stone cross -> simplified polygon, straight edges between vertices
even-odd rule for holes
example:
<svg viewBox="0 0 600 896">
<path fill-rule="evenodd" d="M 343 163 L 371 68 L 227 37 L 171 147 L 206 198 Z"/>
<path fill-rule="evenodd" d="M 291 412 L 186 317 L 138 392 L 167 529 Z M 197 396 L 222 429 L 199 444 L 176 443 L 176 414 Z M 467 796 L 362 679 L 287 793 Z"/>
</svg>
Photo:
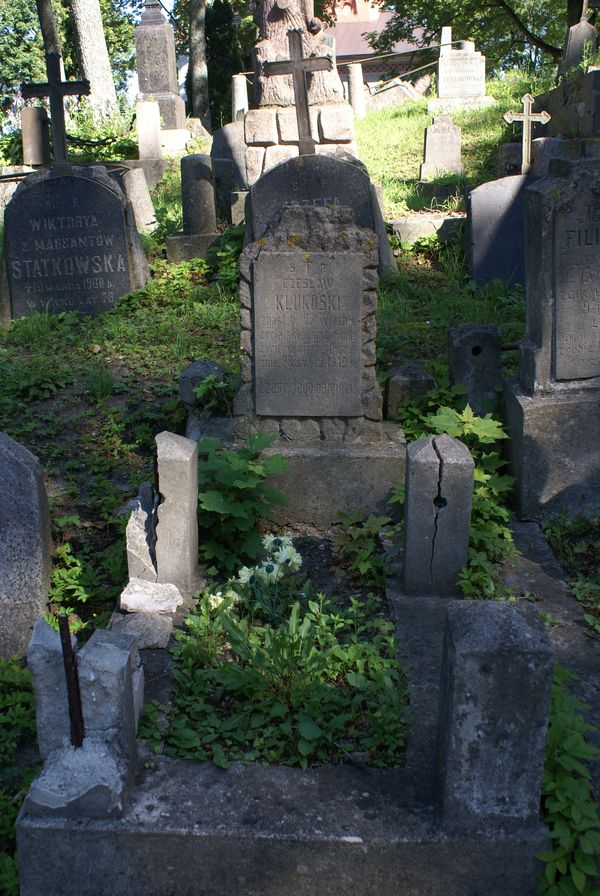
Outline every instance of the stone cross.
<svg viewBox="0 0 600 896">
<path fill-rule="evenodd" d="M 511 110 L 505 113 L 503 119 L 509 123 L 523 121 L 522 150 L 522 159 L 521 174 L 528 174 L 531 167 L 532 123 L 537 122 L 545 124 L 549 121 L 551 117 L 549 113 L 545 111 L 538 113 L 533 113 L 532 109 L 534 101 L 534 97 L 530 94 L 525 94 L 522 98 L 523 112 L 516 112 Z"/>
<path fill-rule="evenodd" d="M 21 91 L 24 99 L 49 97 L 52 129 L 54 156 L 54 162 L 67 161 L 66 132 L 63 100 L 66 95 L 90 95 L 90 86 L 88 80 L 65 82 L 61 81 L 60 62 L 60 55 L 56 53 L 50 53 L 45 56 L 48 79 L 47 83 L 22 85 Z"/>
<path fill-rule="evenodd" d="M 292 74 L 299 140 L 299 153 L 302 155 L 315 154 L 315 141 L 312 136 L 311 130 L 306 73 L 320 71 L 331 71 L 333 67 L 333 61 L 331 57 L 320 57 L 304 58 L 302 48 L 302 30 L 298 29 L 288 30 L 288 39 L 291 58 L 288 60 L 265 62 L 264 67 L 268 75 L 275 75 Z"/>
</svg>

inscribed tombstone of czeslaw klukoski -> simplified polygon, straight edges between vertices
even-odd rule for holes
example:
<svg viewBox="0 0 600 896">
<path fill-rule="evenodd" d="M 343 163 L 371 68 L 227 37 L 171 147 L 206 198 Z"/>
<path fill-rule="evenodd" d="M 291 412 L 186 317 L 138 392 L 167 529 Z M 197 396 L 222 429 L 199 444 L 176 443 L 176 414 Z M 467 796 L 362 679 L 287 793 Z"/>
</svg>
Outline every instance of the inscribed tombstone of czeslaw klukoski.
<svg viewBox="0 0 600 896">
<path fill-rule="evenodd" d="M 111 308 L 122 294 L 142 285 L 144 278 L 140 278 L 139 263 L 132 241 L 138 237 L 126 220 L 127 204 L 121 191 L 103 169 L 60 166 L 47 171 L 34 173 L 20 184 L 5 212 L 5 248 L 12 318 L 16 318 L 47 309 L 54 312 L 75 310 L 85 314 L 95 314 Z"/>
<path fill-rule="evenodd" d="M 347 252 L 313 253 L 262 252 L 254 264 L 254 330 L 256 414 L 267 416 L 355 416 L 361 414 L 361 292 L 362 262 L 357 254 Z"/>
</svg>

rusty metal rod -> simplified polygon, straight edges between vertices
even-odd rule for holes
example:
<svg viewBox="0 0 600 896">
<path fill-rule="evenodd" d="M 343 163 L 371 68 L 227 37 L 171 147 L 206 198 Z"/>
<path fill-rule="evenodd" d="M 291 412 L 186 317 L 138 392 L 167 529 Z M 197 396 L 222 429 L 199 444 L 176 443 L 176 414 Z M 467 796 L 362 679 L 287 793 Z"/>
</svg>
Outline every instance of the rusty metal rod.
<svg viewBox="0 0 600 896">
<path fill-rule="evenodd" d="M 71 733 L 71 743 L 77 749 L 82 746 L 85 733 L 84 726 L 76 656 L 72 647 L 67 614 L 59 614 L 59 628 L 66 679 Z"/>
</svg>

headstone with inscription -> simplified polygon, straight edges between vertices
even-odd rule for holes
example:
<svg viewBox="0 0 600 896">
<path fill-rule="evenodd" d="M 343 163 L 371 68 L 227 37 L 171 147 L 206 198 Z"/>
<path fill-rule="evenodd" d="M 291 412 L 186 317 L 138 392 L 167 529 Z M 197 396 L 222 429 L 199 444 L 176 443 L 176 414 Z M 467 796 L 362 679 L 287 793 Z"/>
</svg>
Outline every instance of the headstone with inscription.
<svg viewBox="0 0 600 896">
<path fill-rule="evenodd" d="M 435 117 L 433 123 L 425 129 L 424 142 L 424 160 L 420 167 L 420 179 L 425 180 L 435 178 L 445 174 L 462 174 L 461 147 L 461 128 L 454 124 L 449 116 L 443 115 Z"/>
<path fill-rule="evenodd" d="M 136 63 L 140 92 L 140 100 L 157 100 L 165 129 L 183 129 L 185 125 L 185 105 L 179 94 L 177 74 L 174 33 L 162 12 L 161 3 L 156 0 L 146 0 L 143 10 L 140 24 L 135 28 Z"/>
<path fill-rule="evenodd" d="M 555 160 L 547 174 L 527 189 L 525 213 L 527 285 L 527 333 L 521 344 L 519 377 L 505 384 L 511 463 L 518 482 L 519 511 L 522 516 L 536 518 L 558 512 L 600 512 L 600 287 L 600 174 L 596 160 L 572 161 Z"/>
<path fill-rule="evenodd" d="M 493 98 L 486 96 L 485 74 L 486 70 L 486 59 L 481 53 L 475 50 L 474 42 L 469 41 L 451 42 L 451 28 L 443 28 L 444 35 L 438 63 L 437 78 L 437 98 L 429 101 L 428 106 L 430 112 L 434 113 L 455 108 L 477 108 L 483 105 L 491 105 L 495 102 Z"/>
<path fill-rule="evenodd" d="M 354 211 L 342 177 L 348 168 L 364 177 L 369 188 L 368 178 L 357 168 L 328 159 L 339 166 L 329 186 L 333 195 L 292 195 L 282 189 L 279 208 L 273 197 L 263 196 L 264 183 L 258 182 L 251 193 L 254 239 L 241 256 L 242 383 L 235 402 L 236 434 L 240 439 L 263 430 L 280 438 L 274 449 L 291 459 L 290 471 L 277 478 L 278 486 L 290 499 L 288 506 L 277 512 L 279 520 L 330 525 L 339 511 L 382 510 L 391 488 L 402 476 L 404 461 L 398 426 L 382 421 L 382 398 L 375 372 L 376 301 L 378 241 L 374 230 L 364 224 L 360 190 L 354 193 L 358 210 Z M 257 196 L 265 199 L 259 203 L 261 213 L 270 208 L 270 216 L 257 215 Z M 319 161 L 321 157 L 308 156 L 293 162 Z M 263 181 L 273 177 L 275 170 L 264 176 Z M 344 204 L 335 200 L 343 194 Z"/>
<path fill-rule="evenodd" d="M 139 241 L 131 206 L 127 204 L 120 189 L 101 167 L 83 168 L 62 164 L 49 170 L 32 174 L 20 184 L 5 211 L 5 255 L 12 317 L 16 318 L 47 309 L 54 312 L 73 310 L 86 314 L 96 314 L 112 307 L 121 295 L 144 284 L 149 276 L 147 262 Z"/>
</svg>

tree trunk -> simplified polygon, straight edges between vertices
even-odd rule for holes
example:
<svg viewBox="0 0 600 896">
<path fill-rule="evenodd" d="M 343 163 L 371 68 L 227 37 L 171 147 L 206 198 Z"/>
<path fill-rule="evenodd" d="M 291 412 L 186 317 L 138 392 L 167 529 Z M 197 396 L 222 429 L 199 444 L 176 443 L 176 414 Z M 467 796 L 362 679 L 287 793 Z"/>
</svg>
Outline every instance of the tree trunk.
<svg viewBox="0 0 600 896">
<path fill-rule="evenodd" d="M 76 47 L 82 74 L 90 83 L 90 100 L 98 115 L 103 116 L 110 114 L 117 106 L 116 93 L 104 33 L 100 9 L 99 0 L 71 0 Z"/>
<path fill-rule="evenodd" d="M 36 0 L 37 11 L 41 29 L 45 54 L 56 54 L 61 55 L 61 48 L 60 41 L 57 30 L 51 0 Z"/>
<path fill-rule="evenodd" d="M 205 26 L 206 0 L 190 0 L 190 47 L 189 62 L 192 109 L 193 116 L 199 118 L 204 127 L 210 131 L 211 125 L 208 85 L 208 74 L 206 58 Z"/>
</svg>

